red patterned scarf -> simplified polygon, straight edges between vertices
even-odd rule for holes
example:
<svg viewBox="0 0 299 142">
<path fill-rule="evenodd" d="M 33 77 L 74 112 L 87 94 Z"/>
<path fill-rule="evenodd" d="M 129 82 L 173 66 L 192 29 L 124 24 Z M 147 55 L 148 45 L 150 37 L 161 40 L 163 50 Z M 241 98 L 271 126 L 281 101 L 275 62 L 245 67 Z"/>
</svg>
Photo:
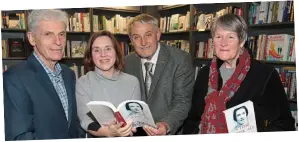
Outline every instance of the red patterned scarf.
<svg viewBox="0 0 299 142">
<path fill-rule="evenodd" d="M 205 104 L 204 112 L 201 117 L 201 126 L 200 133 L 206 134 L 207 133 L 227 133 L 228 131 L 227 129 L 225 117 L 223 111 L 226 110 L 226 102 L 230 100 L 233 95 L 238 89 L 241 83 L 244 79 L 246 75 L 250 68 L 250 56 L 248 52 L 245 48 L 241 48 L 239 56 L 239 61 L 234 72 L 221 89 L 218 92 L 218 84 L 219 78 L 218 80 L 219 72 L 219 67 L 217 67 L 217 58 L 214 56 L 210 66 L 209 79 L 209 86 L 210 86 L 212 90 L 210 94 L 207 94 L 206 98 L 205 96 Z"/>
</svg>

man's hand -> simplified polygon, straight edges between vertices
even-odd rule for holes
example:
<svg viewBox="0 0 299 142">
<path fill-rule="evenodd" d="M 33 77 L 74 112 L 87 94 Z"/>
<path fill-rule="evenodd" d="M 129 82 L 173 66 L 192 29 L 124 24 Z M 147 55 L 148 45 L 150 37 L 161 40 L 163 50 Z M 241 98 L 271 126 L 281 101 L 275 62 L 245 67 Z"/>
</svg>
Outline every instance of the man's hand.
<svg viewBox="0 0 299 142">
<path fill-rule="evenodd" d="M 116 123 L 118 122 L 114 121 L 107 126 L 100 127 L 98 131 L 93 131 L 89 130 L 89 131 L 92 135 L 99 136 L 115 137 L 119 137 L 130 136 L 128 135 L 132 136 L 136 131 L 136 128 L 133 128 L 132 125 L 132 120 L 130 120 L 125 127 L 120 127 L 124 124 L 122 122 L 120 123 Z"/>
<path fill-rule="evenodd" d="M 165 135 L 167 134 L 168 124 L 164 122 L 158 122 L 157 124 L 156 122 L 157 128 L 157 129 L 147 125 L 146 124 L 143 128 L 147 134 L 147 135 L 152 136 L 161 135 Z"/>
</svg>

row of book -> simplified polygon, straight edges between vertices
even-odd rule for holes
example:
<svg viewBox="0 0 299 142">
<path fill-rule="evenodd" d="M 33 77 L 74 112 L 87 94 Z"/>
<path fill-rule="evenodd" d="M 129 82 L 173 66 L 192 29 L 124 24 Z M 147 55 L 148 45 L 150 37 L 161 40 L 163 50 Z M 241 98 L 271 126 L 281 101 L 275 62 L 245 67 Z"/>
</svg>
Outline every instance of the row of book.
<svg viewBox="0 0 299 142">
<path fill-rule="evenodd" d="M 263 34 L 261 35 L 248 37 L 247 46 L 251 51 L 252 49 L 253 56 L 258 60 L 279 61 L 284 61 L 295 62 L 296 54 L 295 56 L 295 51 L 294 36 L 286 34 L 282 34 L 268 35 Z"/>
<path fill-rule="evenodd" d="M 101 30 L 107 30 L 115 34 L 126 34 L 128 33 L 127 26 L 129 22 L 133 17 L 130 16 L 124 17 L 118 14 L 117 14 L 113 16 L 97 15 L 93 15 L 92 14 L 93 22 L 91 26 L 90 21 L 91 23 L 89 13 L 77 12 L 75 13 L 69 17 L 69 24 L 67 28 L 67 31 L 74 32 L 88 32 L 92 31 L 90 29 L 92 25 L 93 31 L 93 32 L 97 32 Z"/>
<path fill-rule="evenodd" d="M 248 19 L 249 17 L 249 24 L 262 24 L 266 23 L 285 22 L 289 22 L 294 21 L 294 6 L 293 1 L 270 1 L 272 2 L 267 2 L 253 3 L 250 5 Z"/>
<path fill-rule="evenodd" d="M 217 18 L 221 16 L 229 13 L 238 15 L 242 16 L 242 8 L 234 7 L 235 6 L 230 6 L 213 13 L 206 13 L 202 11 L 200 11 L 200 9 L 195 10 L 194 13 L 194 17 L 193 30 L 201 31 L 210 30 L 212 22 L 216 20 Z"/>
<path fill-rule="evenodd" d="M 128 33 L 127 29 L 127 25 L 128 23 L 133 17 L 130 16 L 124 17 L 118 14 L 117 14 L 113 16 L 95 15 L 92 16 L 93 20 L 92 27 L 94 32 L 96 32 L 100 30 L 107 30 L 113 33 L 126 34 Z M 89 13 L 79 12 L 75 12 L 74 14 L 70 15 L 69 16 L 68 20 L 67 31 L 72 32 L 91 32 L 90 15 Z M 24 29 L 25 29 L 25 18 L 24 13 L 11 13 L 3 12 L 1 15 L 1 27 L 3 28 Z"/>
<path fill-rule="evenodd" d="M 22 38 L 10 38 L 7 40 L 2 40 L 2 58 L 17 57 L 25 57 L 26 55 L 26 51 L 24 42 Z M 67 43 L 64 54 L 63 58 L 83 58 L 84 56 L 85 49 L 87 46 L 87 41 L 82 41 L 84 40 L 79 41 L 71 40 L 67 40 Z M 119 42 L 122 49 L 122 52 L 124 56 L 125 56 L 135 51 L 134 50 L 132 43 L 123 42 Z"/>
<path fill-rule="evenodd" d="M 213 43 L 212 38 L 210 38 L 206 41 L 208 42 L 205 42 L 201 41 L 196 43 L 196 47 L 198 47 L 196 51 L 195 57 L 196 56 L 198 58 L 202 58 L 209 59 L 213 58 L 214 53 L 213 48 Z"/>
<path fill-rule="evenodd" d="M 172 46 L 173 47 L 178 48 L 188 53 L 190 53 L 190 45 L 189 41 L 185 40 L 161 40 L 160 42 L 165 44 L 168 45 Z"/>
<path fill-rule="evenodd" d="M 190 30 L 190 12 L 188 11 L 186 15 L 180 14 L 174 14 L 170 16 L 165 16 L 160 18 L 160 28 L 162 33 L 173 32 L 186 31 Z"/>
<path fill-rule="evenodd" d="M 84 53 L 87 46 L 87 41 L 80 40 L 82 41 L 67 40 L 67 45 L 65 49 L 64 58 L 80 58 L 84 57 Z"/>
<path fill-rule="evenodd" d="M 85 49 L 87 48 L 87 41 L 82 40 L 80 41 L 67 40 L 67 44 L 64 55 L 64 58 L 83 58 L 84 56 Z M 120 46 L 122 50 L 122 54 L 125 56 L 133 52 L 134 52 L 134 50 L 133 45 L 129 42 L 125 42 L 119 41 Z"/>
<path fill-rule="evenodd" d="M 24 42 L 22 38 L 10 38 L 7 40 L 2 40 L 2 58 L 15 57 L 25 57 L 25 53 Z"/>
<path fill-rule="evenodd" d="M 135 50 L 133 44 L 130 42 L 119 42 L 120 46 L 121 47 L 123 56 L 126 56 L 134 52 L 135 52 Z"/>
<path fill-rule="evenodd" d="M 70 65 L 68 65 L 70 69 L 72 69 L 74 71 L 76 79 L 80 78 L 81 76 L 85 75 L 84 67 L 83 63 L 82 65 L 77 65 L 74 63 Z"/>
<path fill-rule="evenodd" d="M 24 24 L 26 23 L 25 20 L 25 14 L 23 13 L 13 13 L 3 12 L 1 13 L 0 11 L 1 15 L 0 13 L 1 19 L 0 17 L 1 28 L 5 28 L 20 29 L 25 29 L 26 25 Z"/>
<path fill-rule="evenodd" d="M 131 16 L 124 17 L 118 14 L 117 14 L 113 16 L 107 16 L 101 15 L 103 16 L 97 15 L 93 15 L 93 28 L 94 32 L 96 32 L 100 30 L 107 30 L 111 32 L 111 33 L 118 34 L 127 34 L 128 32 L 127 26 L 129 22 L 133 17 Z"/>
<path fill-rule="evenodd" d="M 67 31 L 74 32 L 90 32 L 90 22 L 89 13 L 77 12 L 76 11 L 73 15 L 69 15 L 69 18 L 67 27 Z"/>
<path fill-rule="evenodd" d="M 297 99 L 297 94 L 296 83 L 297 85 L 296 76 L 296 67 L 282 67 L 278 68 L 278 66 L 276 69 L 279 74 L 283 85 L 287 96 L 288 100 L 291 100 L 296 101 Z"/>
<path fill-rule="evenodd" d="M 247 43 L 246 43 L 245 47 L 250 50 L 253 55 L 254 58 L 258 60 L 277 61 L 295 62 L 296 58 L 295 49 L 294 39 L 295 37 L 291 35 L 286 34 L 282 34 L 268 35 L 263 34 L 261 35 L 248 37 Z M 211 38 L 209 38 L 207 42 L 201 41 L 196 43 L 197 51 L 196 49 L 196 54 L 195 54 L 197 58 L 213 58 L 214 53 L 213 48 L 213 43 Z"/>
<path fill-rule="evenodd" d="M 25 52 L 25 48 L 23 39 L 19 38 L 12 38 L 14 39 L 2 40 L 2 58 L 17 57 L 24 57 L 26 56 Z M 67 43 L 64 54 L 63 58 L 82 58 L 84 57 L 84 53 L 87 46 L 87 41 L 81 40 L 67 40 Z M 189 41 L 185 40 L 170 40 L 166 41 L 160 41 L 163 43 L 178 48 L 187 52 L 188 53 L 190 53 L 190 46 Z M 125 57 L 135 51 L 133 46 L 131 42 L 127 42 L 119 41 L 120 46 L 122 50 L 122 53 Z"/>
</svg>

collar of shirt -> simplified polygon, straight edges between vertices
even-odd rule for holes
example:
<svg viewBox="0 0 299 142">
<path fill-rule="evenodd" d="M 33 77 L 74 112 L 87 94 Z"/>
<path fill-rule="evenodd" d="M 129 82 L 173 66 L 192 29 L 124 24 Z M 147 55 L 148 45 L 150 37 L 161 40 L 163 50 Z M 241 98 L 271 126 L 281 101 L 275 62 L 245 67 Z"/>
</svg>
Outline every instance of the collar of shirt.
<svg viewBox="0 0 299 142">
<path fill-rule="evenodd" d="M 152 60 L 149 60 L 141 58 L 142 70 L 143 74 L 143 78 L 145 81 L 146 71 L 144 63 L 146 62 L 150 62 L 153 63 L 153 66 L 151 70 L 151 74 L 154 74 L 155 69 L 157 61 L 160 48 L 160 43 L 158 43 L 158 46 L 156 51 L 151 59 Z"/>
<path fill-rule="evenodd" d="M 58 63 L 56 63 L 54 67 L 55 71 L 56 72 L 52 72 L 51 69 L 46 66 L 40 58 L 34 51 L 33 54 L 35 57 L 45 70 L 47 74 L 53 76 L 54 77 L 58 77 L 61 73 L 62 70 L 60 64 Z"/>
<path fill-rule="evenodd" d="M 151 71 L 152 74 L 154 74 L 154 72 L 156 65 L 157 61 L 160 48 L 160 43 L 158 43 L 158 46 L 156 51 L 151 59 L 149 60 L 142 58 L 141 59 L 142 68 L 143 66 L 144 70 L 145 71 L 144 63 L 146 62 L 150 62 L 153 63 L 153 67 Z"/>
</svg>

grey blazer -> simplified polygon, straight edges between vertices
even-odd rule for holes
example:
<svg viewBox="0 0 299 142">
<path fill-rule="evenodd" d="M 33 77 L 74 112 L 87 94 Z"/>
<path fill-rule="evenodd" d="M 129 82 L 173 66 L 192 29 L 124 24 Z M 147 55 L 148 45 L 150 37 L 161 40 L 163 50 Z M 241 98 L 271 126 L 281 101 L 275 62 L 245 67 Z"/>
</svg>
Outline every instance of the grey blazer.
<svg viewBox="0 0 299 142">
<path fill-rule="evenodd" d="M 186 118 L 190 109 L 194 82 L 195 70 L 192 61 L 191 56 L 187 53 L 177 48 L 168 46 L 161 44 L 159 53 L 157 63 L 153 77 L 151 86 L 148 96 L 145 95 L 145 89 L 141 63 L 140 57 L 135 53 L 133 53 L 127 56 L 125 62 L 125 67 L 124 72 L 135 76 L 139 79 L 141 91 L 142 92 L 141 99 L 146 102 L 149 106 L 152 114 L 154 118 L 155 122 L 163 121 L 169 124 L 170 134 L 175 134 Z"/>
</svg>

